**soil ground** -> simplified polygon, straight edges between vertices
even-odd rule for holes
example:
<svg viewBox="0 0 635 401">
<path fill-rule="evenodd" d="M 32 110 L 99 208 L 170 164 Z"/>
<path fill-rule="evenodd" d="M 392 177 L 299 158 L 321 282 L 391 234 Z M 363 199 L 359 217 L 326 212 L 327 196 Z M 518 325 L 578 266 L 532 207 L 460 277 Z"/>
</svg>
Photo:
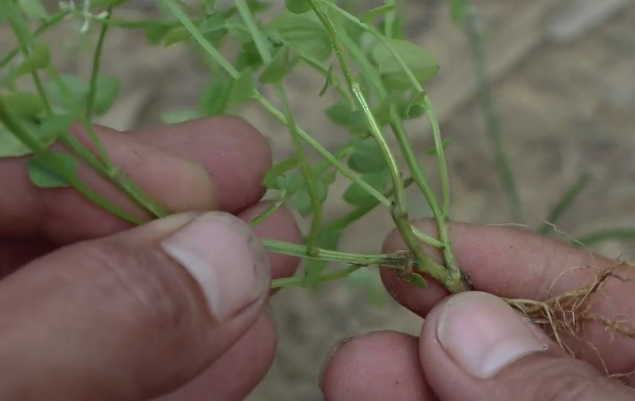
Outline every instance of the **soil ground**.
<svg viewBox="0 0 635 401">
<path fill-rule="evenodd" d="M 574 38 L 558 38 L 556 29 L 576 21 L 575 9 L 589 3 L 581 0 L 564 2 L 509 0 L 475 1 L 487 30 L 485 41 L 488 68 L 494 81 L 494 96 L 504 138 L 504 147 L 512 161 L 524 208 L 522 223 L 536 228 L 565 190 L 587 171 L 593 177 L 591 183 L 560 221 L 557 228 L 574 237 L 605 227 L 635 227 L 635 112 L 635 81 L 632 76 L 635 66 L 635 2 L 625 1 L 619 10 Z M 442 120 L 442 133 L 453 140 L 448 153 L 453 199 L 452 219 L 482 224 L 520 223 L 513 219 L 496 172 L 493 157 L 476 96 L 472 60 L 464 33 L 450 22 L 446 4 L 440 0 L 408 1 L 409 35 L 439 58 L 442 70 L 428 88 Z M 369 305 L 360 290 L 347 283 L 329 285 L 315 295 L 305 290 L 285 290 L 272 300 L 272 312 L 280 333 L 278 355 L 269 376 L 251 396 L 250 401 L 280 400 L 316 401 L 321 399 L 317 384 L 319 365 L 332 345 L 345 337 L 380 329 L 397 330 L 417 334 L 422 320 L 388 300 L 379 306 Z M 186 47 L 148 48 L 140 31 L 113 31 L 107 42 L 103 69 L 123 80 L 121 101 L 101 122 L 119 129 L 132 129 L 160 124 L 159 112 L 195 106 L 199 87 L 209 79 L 205 70 Z M 305 100 L 319 91 L 323 81 L 302 75 L 290 80 L 288 87 L 300 124 L 331 148 L 341 142 L 341 135 L 333 130 L 315 110 L 316 104 Z M 389 217 L 378 211 L 346 232 L 345 248 L 375 252 L 392 226 Z M 77 55 L 77 48 L 69 47 L 69 30 L 60 28 L 47 36 L 57 48 L 57 63 L 67 71 L 88 73 L 88 58 Z M 255 108 L 246 110 L 244 116 L 272 140 L 277 159 L 291 151 L 286 132 Z M 433 143 L 420 122 L 409 127 L 424 162 L 434 171 L 433 160 L 424 153 Z M 595 249 L 611 258 L 629 254 L 630 241 L 608 241 Z M 331 218 L 343 213 L 345 206 L 336 197 L 345 187 L 339 183 L 326 207 Z M 7 49 L 10 34 L 1 32 L 0 50 Z M 131 16 L 141 16 L 149 10 L 139 7 L 125 12 Z M 427 214 L 425 208 L 414 207 L 416 217 Z M 410 204 L 423 204 L 413 195 Z"/>
</svg>

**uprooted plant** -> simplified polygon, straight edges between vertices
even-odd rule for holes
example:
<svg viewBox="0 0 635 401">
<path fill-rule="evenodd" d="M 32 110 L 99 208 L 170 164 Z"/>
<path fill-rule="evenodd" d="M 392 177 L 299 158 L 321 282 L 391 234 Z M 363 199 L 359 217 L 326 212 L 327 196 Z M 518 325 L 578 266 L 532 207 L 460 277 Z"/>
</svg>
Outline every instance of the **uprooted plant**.
<svg viewBox="0 0 635 401">
<path fill-rule="evenodd" d="M 432 104 L 424 87 L 439 68 L 431 54 L 404 36 L 402 4 L 389 0 L 381 7 L 359 12 L 339 5 L 332 0 L 286 0 L 286 10 L 265 21 L 260 15 L 268 6 L 255 0 L 234 0 L 232 7 L 218 7 L 213 0 L 200 0 L 195 5 L 176 0 L 158 0 L 166 15 L 162 19 L 134 20 L 116 19 L 113 12 L 127 0 L 86 0 L 78 7 L 73 2 L 61 3 L 59 11 L 49 14 L 37 0 L 0 0 L 0 23 L 9 24 L 18 46 L 0 60 L 0 157 L 29 157 L 29 175 L 34 185 L 42 188 L 71 187 L 105 210 L 136 225 L 143 222 L 100 197 L 76 173 L 82 162 L 109 180 L 138 205 L 157 219 L 171 213 L 134 183 L 124 171 L 115 166 L 91 126 L 92 117 L 105 113 L 118 95 L 118 80 L 100 74 L 100 56 L 109 29 L 143 29 L 150 45 L 168 46 L 187 41 L 208 63 L 214 75 L 212 83 L 202 91 L 199 109 L 171 116 L 172 121 L 230 113 L 249 101 L 256 103 L 288 129 L 296 154 L 273 165 L 263 183 L 276 197 L 269 208 L 252 222 L 256 224 L 285 204 L 305 218 L 312 218 L 303 245 L 264 239 L 265 246 L 272 252 L 294 255 L 310 261 L 293 277 L 273 280 L 272 287 L 298 286 L 311 287 L 347 276 L 364 267 L 377 265 L 395 270 L 401 278 L 421 287 L 427 285 L 423 276 L 429 276 L 454 293 L 473 289 L 469 278 L 459 269 L 449 237 L 450 185 L 444 154 L 449 141 L 442 137 Z M 309 68 L 322 76 L 325 84 L 317 97 L 332 91 L 340 99 L 323 112 L 349 136 L 348 142 L 333 152 L 326 149 L 294 120 L 285 93 L 284 79 L 296 69 Z M 69 18 L 82 23 L 82 33 L 95 26 L 100 31 L 94 51 L 91 79 L 86 83 L 78 77 L 60 74 L 51 64 L 50 49 L 41 36 L 51 27 Z M 338 251 L 338 240 L 342 231 L 378 206 L 388 212 L 409 250 L 392 254 L 360 254 Z M 430 125 L 435 147 L 428 153 L 438 161 L 441 195 L 435 194 L 408 137 L 404 123 L 417 118 Z M 411 226 L 405 190 L 414 184 L 426 199 L 437 227 L 438 239 Z M 329 188 L 339 174 L 352 182 L 342 197 L 354 210 L 335 221 L 325 222 L 322 210 Z M 548 318 L 554 329 L 562 328 L 552 318 L 564 297 L 545 301 L 515 300 L 507 301 L 535 319 Z M 80 120 L 92 141 L 93 149 L 87 148 L 68 131 L 71 124 Z M 598 288 L 568 294 L 567 301 L 576 307 Z M 439 249 L 443 262 L 439 263 L 424 252 L 421 243 Z M 31 76 L 35 91 L 19 90 L 18 79 Z M 344 263 L 347 267 L 328 274 L 324 271 L 328 262 Z M 452 0 L 454 17 L 460 18 L 464 1 Z M 53 142 L 64 144 L 66 153 L 49 149 Z M 309 151 L 318 153 L 320 160 L 311 164 L 307 155 Z M 271 88 L 277 101 L 266 98 L 263 87 Z M 239 51 L 230 58 L 222 50 L 232 46 Z M 398 163 L 398 151 L 408 167 L 404 173 Z M 391 148 L 388 135 L 393 135 L 399 149 Z M 30 23 L 41 24 L 33 31 Z"/>
</svg>

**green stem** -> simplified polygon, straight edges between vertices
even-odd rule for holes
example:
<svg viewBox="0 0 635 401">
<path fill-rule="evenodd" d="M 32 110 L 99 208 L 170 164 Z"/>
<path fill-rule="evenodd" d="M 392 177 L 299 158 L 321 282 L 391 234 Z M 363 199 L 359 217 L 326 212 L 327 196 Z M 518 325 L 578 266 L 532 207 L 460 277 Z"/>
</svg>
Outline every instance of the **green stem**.
<svg viewBox="0 0 635 401">
<path fill-rule="evenodd" d="M 296 125 L 291 113 L 286 95 L 282 83 L 276 83 L 276 91 L 283 104 L 283 108 L 285 112 L 285 117 L 288 122 L 288 127 L 297 153 L 300 171 L 306 184 L 308 193 L 311 203 L 313 215 L 307 247 L 308 251 L 311 255 L 315 253 L 315 245 L 322 220 L 322 203 L 320 199 L 310 166 L 307 162 L 305 153 L 301 139 L 298 134 Z M 262 35 L 245 0 L 233 0 L 236 6 L 255 43 L 259 53 L 265 65 L 271 63 L 272 57 L 266 42 L 266 38 Z"/>
<path fill-rule="evenodd" d="M 34 46 L 34 41 L 31 39 L 29 31 L 21 19 L 19 14 L 14 6 L 5 1 L 4 8 L 10 25 L 18 42 L 18 48 L 26 60 L 30 54 L 29 47 Z M 44 105 L 46 111 L 49 116 L 53 114 L 49 99 L 43 86 L 37 71 L 32 71 L 31 76 L 37 91 Z"/>
<path fill-rule="evenodd" d="M 97 89 L 97 84 L 99 76 L 101 57 L 106 35 L 108 28 L 108 24 L 103 24 L 101 27 L 99 36 L 93 58 L 92 70 L 89 87 L 89 91 L 87 96 L 85 113 L 86 119 L 90 121 L 92 119 L 94 111 L 94 105 Z M 96 147 L 98 152 L 107 168 L 113 168 L 113 163 L 108 153 L 94 131 L 90 129 L 89 134 Z M 107 11 L 106 21 L 111 18 L 112 8 L 108 8 Z"/>
<path fill-rule="evenodd" d="M 75 171 L 69 171 L 64 164 L 60 163 L 48 149 L 36 139 L 29 135 L 19 122 L 15 120 L 4 104 L 0 101 L 0 121 L 16 138 L 33 151 L 35 157 L 47 167 L 60 176 L 69 184 L 90 201 L 112 214 L 136 225 L 142 224 L 141 220 L 130 214 L 119 209 L 90 189 L 85 183 L 80 180 Z"/>
<path fill-rule="evenodd" d="M 429 203 L 437 224 L 439 239 L 443 245 L 442 250 L 446 267 L 450 272 L 450 280 L 465 281 L 457 262 L 452 249 L 449 236 L 448 215 L 450 200 L 449 181 L 440 129 L 430 99 L 426 96 L 424 100 L 424 106 L 430 121 L 435 141 L 435 147 L 438 157 L 444 203 L 442 209 L 439 205 L 429 186 L 403 127 L 393 108 L 391 112 L 391 125 L 408 166 L 415 181 Z M 327 1 L 319 0 L 329 7 L 372 34 L 390 50 L 402 67 L 414 86 L 420 93 L 424 93 L 423 89 L 398 53 L 393 49 L 388 40 L 375 29 L 362 22 L 357 18 L 343 10 L 336 5 Z M 366 79 L 372 82 L 381 97 L 386 97 L 387 93 L 381 81 L 370 67 L 365 56 L 352 41 L 344 36 L 361 72 L 369 75 Z"/>
<path fill-rule="evenodd" d="M 292 277 L 276 279 L 272 280 L 271 288 L 275 289 L 293 286 L 298 286 L 303 287 L 309 285 L 305 276 L 294 276 Z M 322 283 L 339 280 L 348 276 L 358 270 L 364 266 L 357 265 L 353 265 L 346 268 L 333 273 L 319 276 L 316 281 Z"/>
<path fill-rule="evenodd" d="M 234 79 L 240 78 L 240 74 L 229 62 L 200 32 L 187 16 L 178 7 L 174 0 L 161 0 L 207 53 L 215 61 Z M 370 194 L 381 202 L 385 207 L 390 207 L 391 202 L 378 191 L 359 177 L 356 173 L 338 160 L 327 150 L 302 129 L 297 127 L 297 134 L 342 173 L 341 174 L 363 188 Z M 279 121 L 288 126 L 290 122 L 286 118 L 286 117 L 259 92 L 254 89 L 253 99 L 257 102 L 268 112 Z"/>
<path fill-rule="evenodd" d="M 441 137 L 439 126 L 429 97 L 426 94 L 423 106 L 429 119 L 433 134 L 441 179 L 443 199 L 443 216 L 447 219 L 450 203 L 450 199 L 449 178 L 443 145 L 443 141 Z M 399 54 L 392 46 L 389 39 L 382 35 L 378 30 L 362 21 L 358 18 L 342 9 L 333 2 L 322 0 L 317 0 L 373 35 L 382 44 L 390 51 L 402 68 L 416 91 L 420 93 L 425 93 L 423 88 L 403 59 Z"/>
<path fill-rule="evenodd" d="M 264 246 L 270 251 L 281 254 L 300 257 L 308 259 L 344 263 L 367 266 L 378 265 L 400 269 L 405 267 L 408 262 L 408 257 L 407 253 L 401 252 L 390 254 L 356 254 L 318 248 L 316 248 L 318 255 L 307 255 L 307 246 L 267 239 L 262 239 Z"/>
<path fill-rule="evenodd" d="M 466 33 L 469 39 L 474 59 L 474 67 L 478 83 L 481 112 L 484 116 L 486 132 L 489 138 L 494 154 L 499 178 L 509 200 L 514 218 L 518 221 L 522 221 L 522 206 L 511 165 L 502 145 L 502 137 L 499 119 L 495 109 L 492 93 L 491 84 L 485 71 L 485 57 L 483 53 L 482 41 L 481 36 L 477 30 L 474 13 L 471 9 L 466 14 Z"/>
<path fill-rule="evenodd" d="M 326 29 L 331 39 L 332 45 L 351 92 L 357 99 L 368 121 L 372 135 L 378 143 L 391 172 L 394 191 L 394 201 L 391 205 L 391 215 L 406 245 L 422 269 L 431 269 L 425 271 L 435 277 L 445 273 L 445 269 L 437 265 L 425 255 L 419 244 L 408 219 L 405 192 L 402 176 L 395 158 L 390 149 L 388 144 L 381 131 L 359 85 L 355 80 L 354 76 L 345 58 L 345 52 L 338 38 L 337 30 L 327 14 L 320 9 L 315 0 L 307 0 L 314 12 Z M 442 283 L 448 287 L 452 287 L 452 283 L 447 283 L 444 279 Z M 431 271 L 438 268 L 439 272 Z"/>
<path fill-rule="evenodd" d="M 561 216 L 569 207 L 588 184 L 592 177 L 588 174 L 583 174 L 576 181 L 565 193 L 549 214 L 545 222 L 541 226 L 537 233 L 543 235 L 547 235 L 552 228 L 554 227 Z"/>
<path fill-rule="evenodd" d="M 53 26 L 62 20 L 67 14 L 66 12 L 59 12 L 51 17 L 38 28 L 34 31 L 33 35 L 36 37 L 44 33 Z M 17 46 L 7 53 L 0 61 L 0 69 L 6 67 L 20 52 L 19 46 Z"/>
</svg>

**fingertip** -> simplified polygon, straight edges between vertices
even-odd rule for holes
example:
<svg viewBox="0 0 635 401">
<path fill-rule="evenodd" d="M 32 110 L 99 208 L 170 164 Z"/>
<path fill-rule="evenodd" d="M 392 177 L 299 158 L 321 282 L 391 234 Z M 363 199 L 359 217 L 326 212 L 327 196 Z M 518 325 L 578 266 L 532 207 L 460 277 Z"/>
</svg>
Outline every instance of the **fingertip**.
<svg viewBox="0 0 635 401">
<path fill-rule="evenodd" d="M 259 237 L 297 244 L 302 244 L 302 235 L 294 217 L 288 209 L 281 207 L 254 227 L 254 231 Z M 288 277 L 294 274 L 300 263 L 300 258 L 273 252 L 268 253 L 271 262 L 272 278 L 277 278 Z M 250 223 L 267 209 L 271 204 L 268 202 L 261 202 L 261 203 L 242 212 L 239 217 Z"/>
<path fill-rule="evenodd" d="M 396 399 L 407 401 L 433 401 L 434 397 L 428 387 L 422 372 L 418 356 L 418 342 L 417 338 L 401 333 L 389 331 L 381 331 L 368 334 L 340 343 L 324 366 L 321 378 L 321 389 L 326 400 L 331 401 L 366 400 L 370 401 Z"/>
<path fill-rule="evenodd" d="M 177 124 L 163 126 L 141 132 L 135 135 L 151 138 L 152 142 L 157 146 L 202 164 L 208 173 L 217 184 L 219 208 L 230 213 L 236 213 L 258 201 L 264 194 L 266 189 L 262 184 L 267 171 L 272 164 L 272 150 L 266 138 L 251 124 L 244 119 L 236 116 L 224 115 L 188 121 Z"/>
</svg>

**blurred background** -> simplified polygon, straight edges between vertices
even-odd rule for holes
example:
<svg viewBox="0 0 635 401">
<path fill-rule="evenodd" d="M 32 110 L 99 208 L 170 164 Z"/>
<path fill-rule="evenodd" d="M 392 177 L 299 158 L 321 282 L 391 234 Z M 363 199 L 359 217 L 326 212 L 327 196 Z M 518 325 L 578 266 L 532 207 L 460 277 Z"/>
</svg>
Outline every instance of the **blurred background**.
<svg viewBox="0 0 635 401">
<path fill-rule="evenodd" d="M 593 245 L 593 249 L 611 257 L 629 258 L 635 226 L 635 6 L 634 0 L 472 0 L 477 16 L 465 26 L 452 23 L 447 0 L 405 0 L 408 18 L 408 37 L 432 52 L 442 68 L 427 88 L 442 125 L 443 136 L 453 139 L 447 153 L 452 189 L 452 219 L 482 224 L 518 224 L 536 230 L 567 190 L 584 181 L 584 189 L 557 222 L 557 236 L 566 241 L 606 229 L 621 229 L 617 235 Z M 344 338 L 372 330 L 397 330 L 417 334 L 422 320 L 386 298 L 368 297 L 367 288 L 374 282 L 373 270 L 362 280 L 330 284 L 315 292 L 302 289 L 285 290 L 274 298 L 271 309 L 280 334 L 278 355 L 269 376 L 250 397 L 250 401 L 286 400 L 315 401 L 322 399 L 317 384 L 320 365 L 333 343 Z M 186 44 L 149 47 L 141 30 L 111 30 L 106 42 L 101 71 L 122 80 L 121 93 L 116 105 L 98 122 L 121 130 L 147 128 L 161 123 L 162 112 L 196 107 L 200 88 L 210 80 L 208 70 Z M 325 120 L 317 95 L 324 82 L 317 74 L 299 72 L 285 82 L 298 123 L 331 150 L 347 138 Z M 63 72 L 89 74 L 96 30 L 83 38 L 75 33 L 77 25 L 68 23 L 45 35 L 54 50 L 57 64 Z M 388 215 L 379 209 L 347 230 L 342 245 L 345 249 L 376 252 L 393 225 Z M 271 140 L 276 160 L 293 152 L 287 131 L 254 106 L 241 114 Z M 432 182 L 438 185 L 434 160 L 425 153 L 433 144 L 425 119 L 407 123 L 411 135 Z M 495 155 L 502 150 L 509 160 L 521 207 L 510 207 L 509 195 L 501 181 Z M 337 181 L 326 204 L 327 218 L 342 216 L 348 207 L 338 198 L 348 183 Z M 121 17 L 141 18 L 156 12 L 152 1 L 136 0 L 117 12 Z M 412 191 L 410 202 L 414 218 L 428 215 L 423 200 Z M 0 55 L 13 45 L 12 34 L 0 30 Z M 475 57 L 477 48 L 482 48 L 482 61 Z M 276 7 L 283 7 L 283 0 L 273 0 Z"/>
</svg>

